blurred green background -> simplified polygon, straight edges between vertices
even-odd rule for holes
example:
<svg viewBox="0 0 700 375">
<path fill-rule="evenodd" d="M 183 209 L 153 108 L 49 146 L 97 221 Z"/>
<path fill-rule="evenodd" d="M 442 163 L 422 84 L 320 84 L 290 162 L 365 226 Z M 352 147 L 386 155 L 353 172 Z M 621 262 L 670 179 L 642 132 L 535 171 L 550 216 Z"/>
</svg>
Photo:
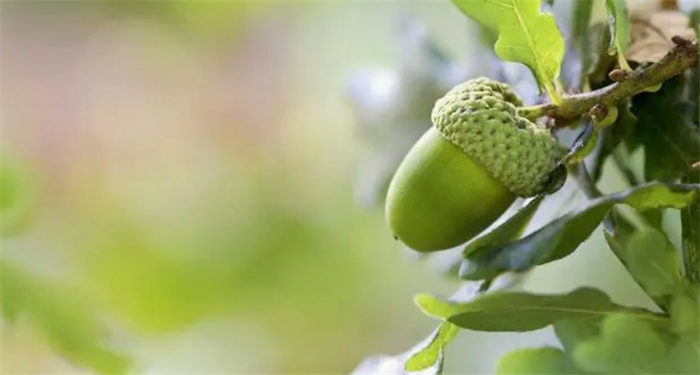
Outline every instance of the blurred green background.
<svg viewBox="0 0 700 375">
<path fill-rule="evenodd" d="M 491 60 L 478 46 L 475 30 L 449 2 L 382 1 L 378 2 L 98 1 L 2 1 L 2 132 L 3 178 L 3 200 L 21 202 L 19 228 L 4 228 L 2 247 L 2 374 L 91 374 L 87 368 L 120 369 L 132 361 L 136 372 L 150 374 L 349 373 L 366 355 L 402 352 L 429 333 L 436 324 L 413 307 L 412 294 L 425 291 L 448 297 L 460 284 L 441 275 L 434 263 L 420 262 L 394 242 L 383 221 L 383 210 L 360 208 L 354 198 L 357 170 L 368 146 L 358 137 L 345 90 L 349 73 L 366 66 L 396 66 L 401 63 L 396 33 L 398 20 L 407 15 L 421 20 L 450 57 L 467 66 L 472 75 L 481 74 Z M 602 287 L 621 303 L 649 306 L 649 302 L 607 251 L 598 232 L 573 257 L 542 267 L 526 281 L 525 289 L 559 293 L 583 284 Z M 500 355 L 516 347 L 552 343 L 554 334 L 547 330 L 526 334 L 463 333 L 447 354 L 446 373 L 489 373 Z M 581 199 L 571 181 L 546 211 L 556 213 L 564 200 Z M 603 184 L 610 191 L 624 187 L 612 170 Z"/>
</svg>

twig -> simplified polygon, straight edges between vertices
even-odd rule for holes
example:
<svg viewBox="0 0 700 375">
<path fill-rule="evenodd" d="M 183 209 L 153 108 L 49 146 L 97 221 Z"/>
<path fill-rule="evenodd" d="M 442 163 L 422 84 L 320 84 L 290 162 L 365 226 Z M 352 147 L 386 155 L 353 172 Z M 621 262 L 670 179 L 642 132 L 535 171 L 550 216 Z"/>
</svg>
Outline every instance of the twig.
<svg viewBox="0 0 700 375">
<path fill-rule="evenodd" d="M 555 127 L 561 127 L 574 122 L 587 113 L 596 105 L 608 107 L 616 105 L 620 100 L 630 97 L 647 89 L 656 86 L 694 66 L 698 59 L 698 49 L 696 40 L 688 40 L 675 35 L 671 40 L 676 44 L 660 61 L 643 68 L 638 68 L 621 81 L 591 92 L 565 96 L 562 103 L 558 105 L 551 103 L 530 107 L 524 107 L 519 110 L 520 115 L 533 120 L 546 116 L 555 120 Z"/>
</svg>

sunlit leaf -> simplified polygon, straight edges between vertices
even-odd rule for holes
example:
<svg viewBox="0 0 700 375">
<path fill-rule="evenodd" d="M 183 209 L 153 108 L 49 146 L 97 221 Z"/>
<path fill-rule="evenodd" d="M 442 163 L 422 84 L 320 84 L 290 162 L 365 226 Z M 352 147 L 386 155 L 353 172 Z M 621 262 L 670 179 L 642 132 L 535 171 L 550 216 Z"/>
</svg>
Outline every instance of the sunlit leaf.
<svg viewBox="0 0 700 375">
<path fill-rule="evenodd" d="M 541 86 L 546 88 L 553 100 L 558 101 L 559 97 L 553 83 L 559 76 L 561 63 L 564 55 L 564 42 L 555 20 L 551 14 L 540 12 L 541 0 L 453 0 L 457 7 L 470 17 L 488 27 L 498 31 L 499 37 L 495 47 L 496 52 L 499 57 L 508 61 L 520 62 L 528 66 L 535 74 Z"/>
<path fill-rule="evenodd" d="M 373 356 L 365 359 L 352 373 L 353 375 L 370 374 L 405 375 L 410 373 L 414 374 L 429 375 L 436 375 L 441 373 L 444 357 L 444 349 L 456 336 L 459 330 L 455 325 L 447 322 L 442 322 L 428 337 L 405 352 L 395 356 L 381 355 Z"/>
<path fill-rule="evenodd" d="M 410 372 L 423 371 L 440 365 L 444 357 L 444 349 L 456 336 L 459 330 L 458 327 L 448 322 L 443 322 L 433 333 L 429 338 L 415 348 L 417 351 L 410 355 L 406 361 L 405 365 L 405 369 Z"/>
</svg>

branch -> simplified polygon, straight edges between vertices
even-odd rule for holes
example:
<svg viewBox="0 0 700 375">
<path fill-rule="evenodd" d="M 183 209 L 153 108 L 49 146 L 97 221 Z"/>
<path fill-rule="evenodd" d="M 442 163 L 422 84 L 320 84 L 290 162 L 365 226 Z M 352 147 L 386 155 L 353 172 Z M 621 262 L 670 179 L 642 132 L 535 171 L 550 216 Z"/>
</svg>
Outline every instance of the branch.
<svg viewBox="0 0 700 375">
<path fill-rule="evenodd" d="M 696 64 L 698 59 L 698 53 L 697 40 L 688 40 L 675 35 L 671 40 L 676 44 L 660 61 L 643 68 L 638 68 L 627 75 L 614 74 L 612 78 L 619 81 L 594 91 L 575 95 L 565 96 L 562 103 L 558 105 L 551 103 L 530 107 L 519 108 L 519 115 L 532 120 L 545 116 L 555 119 L 555 127 L 561 127 L 576 121 L 582 116 L 588 114 L 590 110 L 596 106 L 607 108 L 616 105 L 619 101 L 661 84 L 667 80 L 682 73 Z"/>
</svg>

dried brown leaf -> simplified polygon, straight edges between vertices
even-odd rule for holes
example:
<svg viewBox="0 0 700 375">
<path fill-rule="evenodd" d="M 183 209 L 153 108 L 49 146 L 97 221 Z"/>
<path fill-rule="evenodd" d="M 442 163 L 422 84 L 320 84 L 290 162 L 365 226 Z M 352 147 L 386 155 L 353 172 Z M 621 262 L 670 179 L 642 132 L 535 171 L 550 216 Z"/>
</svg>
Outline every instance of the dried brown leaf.
<svg viewBox="0 0 700 375">
<path fill-rule="evenodd" d="M 631 44 L 625 55 L 628 60 L 640 63 L 651 63 L 656 62 L 662 58 L 674 45 L 670 38 L 677 35 L 689 39 L 695 38 L 695 33 L 693 29 L 689 27 L 689 18 L 684 14 L 677 11 L 658 10 L 654 11 L 647 9 L 642 10 L 631 11 L 630 18 L 632 24 L 631 31 Z"/>
</svg>

